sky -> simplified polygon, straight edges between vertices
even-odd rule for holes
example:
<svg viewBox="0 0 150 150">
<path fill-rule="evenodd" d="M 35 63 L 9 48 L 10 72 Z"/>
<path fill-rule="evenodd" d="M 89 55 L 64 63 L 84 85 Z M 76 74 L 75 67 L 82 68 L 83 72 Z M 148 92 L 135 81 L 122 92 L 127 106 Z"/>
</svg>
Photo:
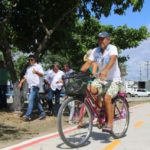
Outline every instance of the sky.
<svg viewBox="0 0 150 150">
<path fill-rule="evenodd" d="M 148 38 L 148 39 L 141 42 L 139 46 L 135 48 L 129 49 L 124 50 L 122 54 L 120 55 L 127 56 L 127 55 L 131 58 L 127 61 L 126 66 L 127 64 L 127 71 L 128 75 L 126 76 L 125 77 L 126 80 L 132 80 L 137 81 L 141 80 L 144 81 L 148 79 L 150 80 L 150 38 Z M 121 16 L 112 13 L 108 18 L 102 17 L 100 21 L 102 23 L 100 24 L 118 26 L 126 24 L 129 27 L 137 29 L 141 27 L 141 26 L 145 26 L 147 27 L 149 32 L 150 32 L 150 0 L 144 0 L 144 4 L 142 9 L 141 12 L 132 12 L 132 9 L 130 8 L 127 10 L 125 15 Z M 147 77 L 147 69 L 146 64 L 148 60 L 149 62 L 149 70 L 148 74 L 149 74 Z"/>
</svg>

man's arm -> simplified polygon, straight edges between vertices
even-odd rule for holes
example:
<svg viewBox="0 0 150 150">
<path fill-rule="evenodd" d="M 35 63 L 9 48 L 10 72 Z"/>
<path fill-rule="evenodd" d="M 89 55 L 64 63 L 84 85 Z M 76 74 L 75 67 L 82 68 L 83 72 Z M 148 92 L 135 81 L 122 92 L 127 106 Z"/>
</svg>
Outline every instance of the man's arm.
<svg viewBox="0 0 150 150">
<path fill-rule="evenodd" d="M 25 81 L 27 80 L 23 77 L 20 81 L 18 85 L 19 90 L 20 89 Z"/>
<path fill-rule="evenodd" d="M 38 75 L 39 77 L 43 77 L 44 75 L 44 74 L 40 72 L 35 70 L 34 68 L 32 71 L 33 73 Z"/>
</svg>

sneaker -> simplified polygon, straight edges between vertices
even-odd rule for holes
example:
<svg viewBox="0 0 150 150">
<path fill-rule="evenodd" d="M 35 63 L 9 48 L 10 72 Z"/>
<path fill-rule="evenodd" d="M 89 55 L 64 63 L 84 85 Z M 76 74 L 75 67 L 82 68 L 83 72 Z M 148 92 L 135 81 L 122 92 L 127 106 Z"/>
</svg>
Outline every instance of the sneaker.
<svg viewBox="0 0 150 150">
<path fill-rule="evenodd" d="M 46 118 L 46 117 L 45 113 L 44 115 L 40 115 L 39 118 L 39 120 L 42 120 Z"/>
<path fill-rule="evenodd" d="M 23 121 L 27 122 L 30 121 L 31 121 L 31 117 L 26 116 L 25 114 L 23 117 Z"/>
</svg>

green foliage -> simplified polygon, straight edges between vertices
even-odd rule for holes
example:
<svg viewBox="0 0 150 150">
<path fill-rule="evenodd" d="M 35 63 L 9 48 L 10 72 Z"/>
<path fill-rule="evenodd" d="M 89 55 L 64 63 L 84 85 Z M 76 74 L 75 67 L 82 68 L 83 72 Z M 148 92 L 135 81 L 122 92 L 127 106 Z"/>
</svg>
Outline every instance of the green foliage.
<svg viewBox="0 0 150 150">
<path fill-rule="evenodd" d="M 91 16 L 91 12 L 96 18 L 101 18 L 102 14 L 103 15 L 106 17 L 108 17 L 110 15 L 111 11 L 112 9 L 114 13 L 120 15 L 124 14 L 127 9 L 127 8 L 131 7 L 133 11 L 139 11 L 141 10 L 143 6 L 144 0 L 110 0 L 112 1 L 108 0 L 83 0 L 80 4 L 79 11 L 80 15 L 85 17 L 86 18 Z"/>
<path fill-rule="evenodd" d="M 13 45 L 17 46 L 18 48 L 24 52 L 31 52 L 39 53 L 38 48 L 42 45 L 41 51 L 40 49 L 40 54 L 45 53 L 46 49 L 49 49 L 55 41 L 55 46 L 57 51 L 58 51 L 57 47 L 60 41 L 62 45 L 61 39 L 67 36 L 69 36 L 68 31 L 70 32 L 74 26 L 77 18 L 82 17 L 86 20 L 92 15 L 95 15 L 98 19 L 102 15 L 106 16 L 106 17 L 110 15 L 111 10 L 120 15 L 124 13 L 129 6 L 133 8 L 134 11 L 140 11 L 143 5 L 144 0 L 124 0 L 126 1 L 118 0 L 112 0 L 114 1 L 107 0 L 103 1 L 97 0 L 78 0 L 70 1 L 48 0 L 21 0 L 17 1 L 13 0 L 1 0 L 0 3 L 0 21 L 6 21 L 5 26 L 10 26 L 11 31 L 12 33 L 10 37 L 9 43 L 13 42 Z M 46 34 L 48 34 L 44 45 L 42 43 Z M 7 28 L 6 31 L 11 32 Z M 66 15 L 64 18 L 64 13 Z M 53 33 L 53 35 L 49 34 Z M 59 27 L 56 26 L 59 25 Z"/>
<path fill-rule="evenodd" d="M 119 50 L 138 46 L 140 41 L 145 39 L 149 36 L 146 28 L 142 27 L 138 30 L 128 28 L 126 25 L 115 28 L 112 26 L 104 26 L 100 24 L 97 20 L 90 17 L 93 16 L 100 19 L 102 15 L 109 16 L 111 11 L 115 13 L 120 15 L 124 14 L 127 8 L 131 7 L 135 11 L 140 11 L 143 5 L 144 0 L 112 0 L 114 1 L 106 0 L 75 0 L 71 1 L 49 0 L 0 0 L 0 7 L 0 48 L 3 53 L 7 50 L 16 51 L 21 51 L 27 53 L 33 52 L 42 60 L 46 62 L 45 64 L 50 63 L 56 60 L 62 63 L 66 61 L 74 65 L 74 68 L 78 69 L 83 62 L 82 60 L 83 56 L 87 50 L 96 46 L 97 44 L 97 36 L 98 32 L 105 31 L 109 31 L 112 35 L 112 43 L 118 46 Z M 17 70 L 21 69 L 24 59 L 25 58 L 20 58 L 17 63 L 18 63 Z M 10 57 L 5 58 L 8 63 L 12 53 L 7 53 Z M 16 49 L 12 47 L 17 47 Z"/>
<path fill-rule="evenodd" d="M 41 60 L 41 62 L 45 70 L 50 69 L 48 68 L 52 68 L 52 67 L 54 63 L 54 62 L 58 62 L 60 64 L 60 68 L 62 68 L 65 63 L 68 63 L 68 59 L 60 54 L 53 54 L 52 52 L 48 51 L 46 53 Z"/>
<path fill-rule="evenodd" d="M 14 60 L 14 63 L 17 76 L 20 77 L 21 73 L 24 68 L 26 63 L 27 63 L 27 56 L 25 55 L 20 55 L 18 59 Z"/>
<path fill-rule="evenodd" d="M 113 31 L 112 34 L 112 39 L 113 43 L 117 45 L 118 47 L 119 48 L 125 50 L 123 49 L 137 47 L 140 43 L 143 40 L 148 38 L 149 36 L 149 34 L 147 28 L 143 26 L 138 29 L 128 28 L 127 25 L 122 25 L 124 26 L 120 26 Z"/>
<path fill-rule="evenodd" d="M 91 49 L 92 48 L 97 47 L 97 36 L 99 32 L 104 31 L 111 33 L 111 43 L 115 44 L 118 47 L 119 53 L 123 50 L 127 49 L 128 48 L 137 47 L 140 43 L 143 40 L 149 37 L 149 34 L 146 27 L 142 27 L 138 29 L 128 28 L 125 24 L 124 26 L 114 27 L 110 25 L 108 26 L 101 25 L 98 20 L 92 17 L 86 20 L 81 20 L 77 21 L 77 22 L 69 37 L 63 38 L 63 40 L 64 44 L 60 44 L 60 49 L 57 53 L 60 57 L 61 58 L 57 57 L 56 58 L 56 52 L 51 51 L 51 58 L 47 59 L 50 61 L 50 60 L 54 61 L 58 61 L 62 64 L 67 61 L 72 65 L 75 70 L 79 70 L 80 67 L 83 63 L 83 57 L 87 50 Z M 119 63 L 123 63 L 129 59 L 129 57 L 119 57 Z M 42 57 L 42 59 L 46 60 L 47 58 L 47 54 Z M 59 59 L 62 58 L 66 58 L 64 60 Z M 54 56 L 55 60 L 54 60 L 52 56 Z M 64 41 L 65 38 L 65 43 Z"/>
</svg>

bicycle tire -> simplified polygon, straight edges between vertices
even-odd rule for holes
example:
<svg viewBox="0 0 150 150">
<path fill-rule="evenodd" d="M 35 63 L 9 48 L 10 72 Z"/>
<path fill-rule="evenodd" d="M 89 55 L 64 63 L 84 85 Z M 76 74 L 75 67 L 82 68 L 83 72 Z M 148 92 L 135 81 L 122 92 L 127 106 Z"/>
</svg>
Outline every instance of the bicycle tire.
<svg viewBox="0 0 150 150">
<path fill-rule="evenodd" d="M 129 107 L 127 102 L 124 97 L 118 97 L 116 98 L 115 98 L 113 102 L 114 106 L 114 120 L 113 125 L 112 136 L 117 139 L 118 138 L 124 137 L 128 129 L 129 124 L 130 120 L 130 118 Z M 121 122 L 123 122 L 122 124 L 121 126 Z M 119 130 L 120 128 L 120 132 Z"/>
<path fill-rule="evenodd" d="M 67 100 L 63 102 L 59 110 L 57 118 L 57 125 L 59 134 L 61 138 L 65 144 L 72 148 L 77 148 L 86 145 L 87 142 L 89 138 L 92 131 L 92 115 L 91 110 L 89 106 L 89 105 L 78 99 L 72 98 L 68 98 Z M 71 115 L 67 112 L 64 112 L 68 110 L 68 107 L 71 102 L 74 102 L 76 104 L 78 103 L 83 104 L 85 105 L 86 111 L 85 119 L 88 126 L 82 129 L 77 128 L 78 124 L 78 122 L 73 123 L 70 128 L 70 125 L 67 125 L 67 123 L 64 123 L 66 118 L 70 116 L 67 115 Z M 82 133 L 79 132 L 82 131 L 83 131 L 83 133 L 86 131 L 87 129 L 87 133 L 84 134 L 86 135 L 82 135 Z M 63 125 L 67 127 L 65 127 L 63 129 Z M 67 128 L 68 130 L 65 129 Z M 74 133 L 75 131 L 75 135 Z M 80 109 L 81 111 L 81 108 Z"/>
</svg>

